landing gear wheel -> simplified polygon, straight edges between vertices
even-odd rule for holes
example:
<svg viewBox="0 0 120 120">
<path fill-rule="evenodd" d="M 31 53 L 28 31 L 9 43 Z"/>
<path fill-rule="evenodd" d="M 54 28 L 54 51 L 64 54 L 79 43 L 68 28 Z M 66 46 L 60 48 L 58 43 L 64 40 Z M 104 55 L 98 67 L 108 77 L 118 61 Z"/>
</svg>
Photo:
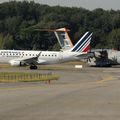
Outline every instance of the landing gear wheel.
<svg viewBox="0 0 120 120">
<path fill-rule="evenodd" d="M 29 69 L 36 70 L 38 67 L 34 65 L 33 67 L 33 65 L 29 67 L 31 68 Z"/>
</svg>

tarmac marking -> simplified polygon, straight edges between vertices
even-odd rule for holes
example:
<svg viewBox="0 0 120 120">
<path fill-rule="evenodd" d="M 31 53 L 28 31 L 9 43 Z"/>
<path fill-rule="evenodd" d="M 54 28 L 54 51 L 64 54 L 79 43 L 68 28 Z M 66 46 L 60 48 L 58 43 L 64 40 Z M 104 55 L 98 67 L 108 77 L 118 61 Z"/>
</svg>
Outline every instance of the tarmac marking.
<svg viewBox="0 0 120 120">
<path fill-rule="evenodd" d="M 107 77 L 106 77 L 99 81 L 96 82 L 98 83 L 103 83 L 109 81 L 113 79 L 113 76 L 109 76 Z"/>
</svg>

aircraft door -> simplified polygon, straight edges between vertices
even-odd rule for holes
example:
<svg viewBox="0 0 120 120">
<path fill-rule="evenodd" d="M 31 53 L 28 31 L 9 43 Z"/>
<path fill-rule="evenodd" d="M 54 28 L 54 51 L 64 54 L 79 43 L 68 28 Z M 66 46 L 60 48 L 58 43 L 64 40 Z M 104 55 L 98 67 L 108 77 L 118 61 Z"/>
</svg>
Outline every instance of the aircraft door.
<svg viewBox="0 0 120 120">
<path fill-rule="evenodd" d="M 61 52 L 60 51 L 58 57 L 59 55 L 59 62 L 62 62 L 63 60 L 63 53 Z"/>
</svg>

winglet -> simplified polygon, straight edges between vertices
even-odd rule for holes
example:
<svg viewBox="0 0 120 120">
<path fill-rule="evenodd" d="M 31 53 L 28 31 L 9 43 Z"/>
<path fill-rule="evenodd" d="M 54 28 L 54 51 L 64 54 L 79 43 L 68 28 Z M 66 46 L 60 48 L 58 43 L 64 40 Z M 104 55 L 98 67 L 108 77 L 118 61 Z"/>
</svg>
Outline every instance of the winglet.
<svg viewBox="0 0 120 120">
<path fill-rule="evenodd" d="M 37 59 L 41 54 L 42 52 L 41 50 L 37 56 L 36 55 Z"/>
</svg>

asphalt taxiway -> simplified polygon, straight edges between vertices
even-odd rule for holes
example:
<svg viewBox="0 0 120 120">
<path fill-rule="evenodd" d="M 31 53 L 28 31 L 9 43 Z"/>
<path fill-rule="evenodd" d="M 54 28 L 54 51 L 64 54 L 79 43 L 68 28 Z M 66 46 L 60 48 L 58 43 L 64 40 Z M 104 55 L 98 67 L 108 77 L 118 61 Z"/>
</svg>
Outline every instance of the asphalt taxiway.
<svg viewBox="0 0 120 120">
<path fill-rule="evenodd" d="M 74 66 L 70 66 L 62 65 L 66 69 L 48 70 L 38 70 L 34 71 L 15 68 L 5 69 L 0 69 L 0 71 L 14 71 L 35 72 L 39 72 L 43 73 L 52 72 L 59 75 L 60 77 L 59 81 L 54 81 L 50 84 L 46 84 L 42 82 L 22 83 L 0 83 L 0 120 L 56 120 L 93 120 L 119 120 L 120 118 L 120 90 L 120 68 L 95 68 L 85 67 L 82 69 L 74 69 Z"/>
</svg>

